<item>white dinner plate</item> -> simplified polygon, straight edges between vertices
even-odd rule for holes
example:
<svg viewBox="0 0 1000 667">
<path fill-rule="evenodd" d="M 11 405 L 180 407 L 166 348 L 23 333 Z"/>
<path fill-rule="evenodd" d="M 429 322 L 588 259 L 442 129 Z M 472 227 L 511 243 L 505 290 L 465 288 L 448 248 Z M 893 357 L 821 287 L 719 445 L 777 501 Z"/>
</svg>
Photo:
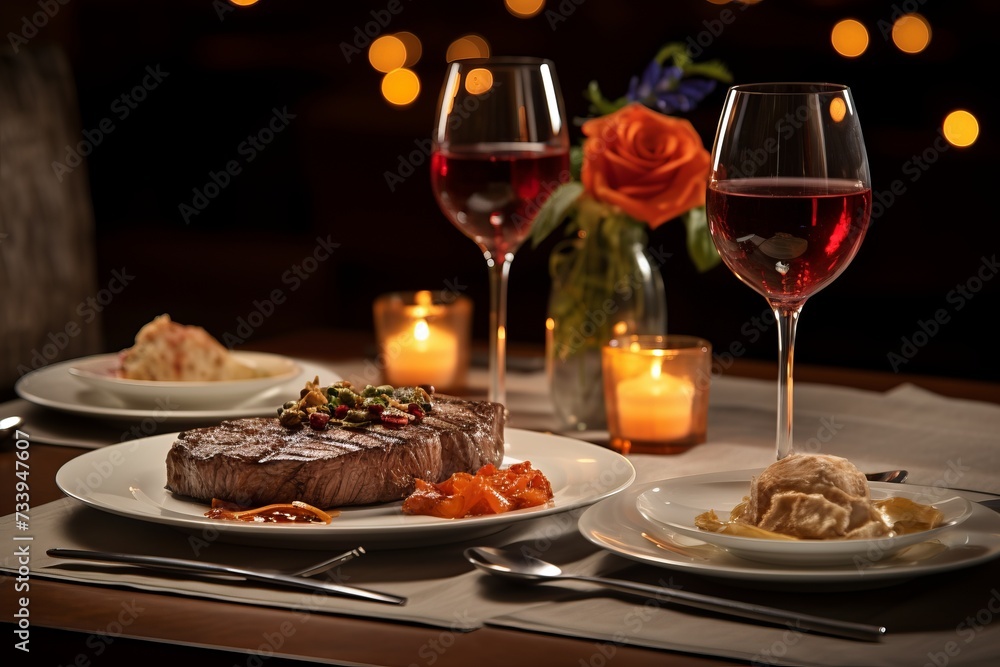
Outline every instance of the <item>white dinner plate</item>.
<svg viewBox="0 0 1000 667">
<path fill-rule="evenodd" d="M 972 514 L 972 503 L 959 495 L 925 487 L 887 483 L 870 483 L 872 500 L 894 497 L 906 498 L 918 503 L 932 505 L 943 513 L 942 524 L 934 529 L 889 537 L 862 539 L 824 540 L 784 540 L 738 536 L 702 530 L 695 525 L 695 517 L 711 509 L 715 511 L 720 520 L 727 520 L 732 509 L 749 494 L 751 478 L 760 475 L 763 469 L 697 475 L 664 480 L 638 496 L 636 502 L 638 511 L 653 524 L 649 529 L 656 533 L 662 526 L 669 533 L 678 533 L 722 548 L 738 556 L 755 561 L 792 566 L 806 566 L 850 564 L 860 560 L 875 561 L 890 557 L 906 547 L 937 538 L 940 533 L 962 523 Z"/>
<path fill-rule="evenodd" d="M 166 489 L 166 455 L 177 434 L 166 434 L 96 449 L 66 462 L 57 473 L 56 483 L 64 493 L 92 507 L 131 518 L 169 525 L 196 534 L 216 536 L 227 541 L 275 547 L 325 548 L 340 545 L 401 548 L 457 541 L 494 533 L 516 522 L 586 506 L 625 489 L 635 478 L 635 470 L 627 459 L 609 449 L 571 438 L 509 428 L 505 432 L 505 464 L 528 460 L 550 480 L 555 498 L 547 505 L 499 514 L 459 519 L 446 519 L 402 514 L 401 501 L 371 506 L 343 508 L 330 524 L 260 524 L 208 519 L 204 515 L 209 505 L 177 497 Z"/>
<path fill-rule="evenodd" d="M 651 523 L 639 513 L 636 503 L 639 496 L 663 483 L 658 481 L 638 485 L 588 508 L 579 519 L 579 530 L 584 537 L 601 548 L 639 562 L 720 579 L 747 586 L 794 590 L 841 590 L 880 587 L 919 577 L 969 567 L 1000 557 L 1000 514 L 974 502 L 970 517 L 959 526 L 942 532 L 933 540 L 912 546 L 891 557 L 877 561 L 867 560 L 846 565 L 792 567 L 746 560 L 716 546 L 682 535 L 671 536 L 664 531 L 650 531 Z"/>
<path fill-rule="evenodd" d="M 343 378 L 329 368 L 301 360 L 295 360 L 301 371 L 272 392 L 229 407 L 209 408 L 177 400 L 171 397 L 159 401 L 152 407 L 131 407 L 113 395 L 87 386 L 70 375 L 68 369 L 78 362 L 70 360 L 49 365 L 26 374 L 15 383 L 15 392 L 22 398 L 36 405 L 83 416 L 133 422 L 148 420 L 157 425 L 207 423 L 232 418 L 274 415 L 281 404 L 287 400 L 297 399 L 306 381 L 319 377 L 322 385 L 330 384 Z"/>
<path fill-rule="evenodd" d="M 234 380 L 212 381 L 156 381 L 119 378 L 120 356 L 116 353 L 96 355 L 74 360 L 67 370 L 71 376 L 88 387 L 107 393 L 121 400 L 125 406 L 136 408 L 155 408 L 158 401 L 171 400 L 183 405 L 199 406 L 203 409 L 230 408 L 256 398 L 275 396 L 285 383 L 298 376 L 302 369 L 295 360 L 281 355 L 257 352 L 236 351 L 231 353 L 234 360 L 255 370 L 257 377 Z"/>
</svg>

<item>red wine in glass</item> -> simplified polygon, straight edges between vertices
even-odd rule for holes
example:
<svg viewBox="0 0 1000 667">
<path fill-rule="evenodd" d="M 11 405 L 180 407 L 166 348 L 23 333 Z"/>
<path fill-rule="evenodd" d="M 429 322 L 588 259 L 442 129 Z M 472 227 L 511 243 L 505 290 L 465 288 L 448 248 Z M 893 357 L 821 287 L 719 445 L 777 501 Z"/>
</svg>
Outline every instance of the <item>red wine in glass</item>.
<svg viewBox="0 0 1000 667">
<path fill-rule="evenodd" d="M 515 252 L 530 232 L 533 221 L 549 194 L 569 177 L 569 138 L 564 107 L 553 62 L 535 57 L 502 57 L 481 59 L 460 59 L 449 64 L 442 84 L 432 139 L 431 185 L 440 208 L 452 225 L 476 243 L 486 262 L 489 275 L 490 307 L 489 373 L 488 400 L 505 404 L 507 282 Z"/>
<path fill-rule="evenodd" d="M 805 301 L 836 278 L 853 259 L 866 233 L 872 205 L 871 181 L 863 135 L 851 90 L 846 85 L 817 82 L 772 82 L 731 86 L 721 112 L 713 148 L 706 202 L 709 231 L 725 264 L 740 280 L 765 297 L 776 317 L 779 359 L 776 453 L 779 460 L 793 452 L 793 361 L 797 324 Z"/>
<path fill-rule="evenodd" d="M 454 225 L 481 246 L 500 256 L 514 252 L 529 234 L 534 217 L 551 192 L 570 177 L 567 152 L 541 146 L 532 150 L 530 146 L 509 150 L 486 145 L 475 150 L 451 151 L 434 151 L 431 164 L 432 186 L 440 206 Z"/>
<path fill-rule="evenodd" d="M 817 292 L 837 277 L 853 259 L 865 235 L 871 204 L 871 189 L 858 179 L 782 178 L 751 178 L 717 181 L 709 184 L 707 206 L 717 247 L 724 262 L 744 282 L 769 299 L 788 301 L 801 301 Z"/>
</svg>

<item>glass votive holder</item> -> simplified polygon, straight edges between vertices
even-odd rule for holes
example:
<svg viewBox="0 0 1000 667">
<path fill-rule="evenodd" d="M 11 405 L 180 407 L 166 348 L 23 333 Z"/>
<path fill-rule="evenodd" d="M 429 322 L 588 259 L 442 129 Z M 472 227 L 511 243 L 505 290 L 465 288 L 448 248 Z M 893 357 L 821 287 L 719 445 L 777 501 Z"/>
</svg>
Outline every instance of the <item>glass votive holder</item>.
<svg viewBox="0 0 1000 667">
<path fill-rule="evenodd" d="M 377 366 L 382 370 L 382 382 L 395 386 L 432 385 L 436 391 L 455 391 L 466 387 L 469 363 L 473 303 L 470 298 L 450 292 L 417 291 L 388 293 L 377 297 L 373 305 L 374 325 L 378 350 Z"/>
<path fill-rule="evenodd" d="M 602 351 L 602 367 L 608 427 L 611 447 L 621 453 L 673 454 L 682 452 L 706 440 L 709 392 L 711 376 L 711 344 L 706 340 L 692 336 L 631 335 L 613 339 Z"/>
</svg>

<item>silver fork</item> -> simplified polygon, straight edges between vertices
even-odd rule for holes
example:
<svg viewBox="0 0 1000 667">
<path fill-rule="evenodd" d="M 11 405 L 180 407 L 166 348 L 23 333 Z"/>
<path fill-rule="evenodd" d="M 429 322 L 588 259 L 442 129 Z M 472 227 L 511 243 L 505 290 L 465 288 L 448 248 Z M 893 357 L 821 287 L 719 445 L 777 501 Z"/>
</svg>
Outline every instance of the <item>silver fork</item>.
<svg viewBox="0 0 1000 667">
<path fill-rule="evenodd" d="M 287 574 L 290 576 L 301 577 L 309 577 L 326 571 L 349 561 L 366 553 L 364 548 L 360 546 L 326 560 L 296 571 Z"/>
</svg>

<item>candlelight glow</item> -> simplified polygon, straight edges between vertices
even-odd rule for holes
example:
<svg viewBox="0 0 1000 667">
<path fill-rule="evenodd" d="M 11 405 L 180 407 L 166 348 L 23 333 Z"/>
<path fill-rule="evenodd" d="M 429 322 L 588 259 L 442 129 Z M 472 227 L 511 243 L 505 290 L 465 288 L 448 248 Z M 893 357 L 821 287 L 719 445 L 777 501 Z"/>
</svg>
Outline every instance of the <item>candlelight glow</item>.
<svg viewBox="0 0 1000 667">
<path fill-rule="evenodd" d="M 404 106 L 413 102 L 418 96 L 420 89 L 419 79 L 413 71 L 403 68 L 398 68 L 387 73 L 383 78 L 381 86 L 382 94 L 387 101 L 395 105 Z"/>
<path fill-rule="evenodd" d="M 250 6 L 255 4 L 260 0 L 230 0 L 231 4 L 238 6 L 245 7 Z"/>
<path fill-rule="evenodd" d="M 484 58 L 490 56 L 490 49 L 488 44 L 485 39 L 477 35 L 470 34 L 453 41 L 449 46 L 446 53 L 446 61 L 451 62 L 457 60 L 475 58 Z"/>
<path fill-rule="evenodd" d="M 856 57 L 865 52 L 869 44 L 869 34 L 863 24 L 853 19 L 845 19 L 835 25 L 831 33 L 831 42 L 835 50 L 841 55 L 847 57 Z"/>
<path fill-rule="evenodd" d="M 476 68 L 468 72 L 465 83 L 466 90 L 471 94 L 478 95 L 486 92 L 493 86 L 493 78 L 492 74 L 488 69 L 482 68 Z"/>
<path fill-rule="evenodd" d="M 838 97 L 831 100 L 829 107 L 829 111 L 831 118 L 834 122 L 839 122 L 843 120 L 846 115 L 847 109 L 845 101 L 841 98 Z"/>
<path fill-rule="evenodd" d="M 955 110 L 948 114 L 944 121 L 942 129 L 945 137 L 948 142 L 957 147 L 967 147 L 975 142 L 979 133 L 979 125 L 975 116 L 966 110 Z"/>
<path fill-rule="evenodd" d="M 428 323 L 423 319 L 419 319 L 414 325 L 413 335 L 415 340 L 420 341 L 426 341 L 428 338 L 430 333 Z"/>
<path fill-rule="evenodd" d="M 374 40 L 369 49 L 369 61 L 375 70 L 386 73 L 403 66 L 407 58 L 407 52 L 406 47 L 400 39 L 392 35 L 385 35 Z"/>
<path fill-rule="evenodd" d="M 410 68 L 417 63 L 422 55 L 422 44 L 419 38 L 411 32 L 404 31 L 395 34 L 395 37 L 404 45 L 406 54 L 402 67 Z"/>
<path fill-rule="evenodd" d="M 892 39 L 897 48 L 906 53 L 919 53 L 927 47 L 931 38 L 931 29 L 928 21 L 920 14 L 913 13 L 899 17 L 892 26 Z"/>
<path fill-rule="evenodd" d="M 545 0 L 505 0 L 505 5 L 508 11 L 517 18 L 529 18 L 538 14 L 543 8 L 545 4 Z"/>
</svg>

